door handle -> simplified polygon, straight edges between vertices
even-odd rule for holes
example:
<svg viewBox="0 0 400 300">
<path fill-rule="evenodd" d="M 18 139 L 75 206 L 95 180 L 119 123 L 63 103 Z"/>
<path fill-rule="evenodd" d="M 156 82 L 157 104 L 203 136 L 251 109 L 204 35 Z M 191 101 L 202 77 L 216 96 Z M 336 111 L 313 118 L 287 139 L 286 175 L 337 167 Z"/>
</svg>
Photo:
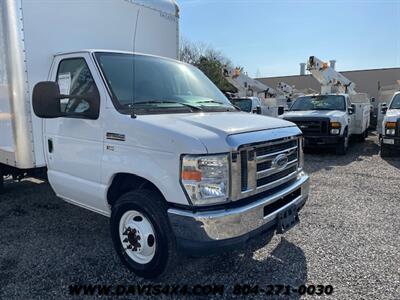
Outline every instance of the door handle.
<svg viewBox="0 0 400 300">
<path fill-rule="evenodd" d="M 48 149 L 49 153 L 52 153 L 53 151 L 53 143 L 52 139 L 48 139 Z"/>
</svg>

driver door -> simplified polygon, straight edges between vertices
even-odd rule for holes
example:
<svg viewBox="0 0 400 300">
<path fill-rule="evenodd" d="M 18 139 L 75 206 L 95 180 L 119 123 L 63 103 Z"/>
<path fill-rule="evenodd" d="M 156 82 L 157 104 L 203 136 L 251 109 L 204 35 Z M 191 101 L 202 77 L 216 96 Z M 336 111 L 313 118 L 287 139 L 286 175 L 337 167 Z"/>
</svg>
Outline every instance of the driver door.
<svg viewBox="0 0 400 300">
<path fill-rule="evenodd" d="M 49 180 L 57 195 L 64 199 L 93 210 L 103 210 L 102 191 L 100 183 L 101 165 L 103 150 L 103 124 L 100 109 L 104 94 L 99 92 L 98 87 L 102 85 L 91 57 L 89 53 L 61 56 L 56 57 L 50 79 L 59 83 L 61 95 L 72 95 L 76 97 L 61 99 L 61 109 L 65 116 L 54 119 L 46 119 L 44 126 L 44 142 L 47 149 L 46 155 Z"/>
</svg>

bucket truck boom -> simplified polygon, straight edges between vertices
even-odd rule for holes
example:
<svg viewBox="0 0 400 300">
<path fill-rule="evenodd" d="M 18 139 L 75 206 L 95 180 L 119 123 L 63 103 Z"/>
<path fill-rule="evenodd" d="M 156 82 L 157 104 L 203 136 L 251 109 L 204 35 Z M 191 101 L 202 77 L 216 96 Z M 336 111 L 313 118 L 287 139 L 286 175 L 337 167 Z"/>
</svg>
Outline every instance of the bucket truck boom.
<svg viewBox="0 0 400 300">
<path fill-rule="evenodd" d="M 328 65 L 328 63 L 322 61 L 314 56 L 310 56 L 307 65 L 307 69 L 312 75 L 321 85 L 321 94 L 338 93 L 343 93 L 351 95 L 356 94 L 355 88 L 355 84 L 344 76 Z"/>
</svg>

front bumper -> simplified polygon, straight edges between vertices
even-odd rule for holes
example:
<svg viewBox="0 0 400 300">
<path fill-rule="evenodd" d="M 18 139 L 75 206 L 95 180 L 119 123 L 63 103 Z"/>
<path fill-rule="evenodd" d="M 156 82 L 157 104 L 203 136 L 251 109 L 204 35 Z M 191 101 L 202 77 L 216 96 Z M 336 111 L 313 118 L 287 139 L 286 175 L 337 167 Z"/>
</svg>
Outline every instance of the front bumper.
<svg viewBox="0 0 400 300">
<path fill-rule="evenodd" d="M 330 147 L 335 146 L 341 141 L 342 137 L 343 136 L 335 135 L 336 136 L 331 135 L 327 136 L 304 136 L 304 145 L 305 147 L 316 146 L 325 146 Z"/>
<path fill-rule="evenodd" d="M 381 140 L 381 144 L 382 144 L 391 148 L 394 148 L 399 149 L 400 147 L 400 137 L 392 136 L 383 136 Z"/>
<path fill-rule="evenodd" d="M 257 235 L 262 232 L 275 229 L 277 214 L 291 205 L 296 205 L 298 210 L 302 208 L 308 198 L 309 190 L 309 176 L 302 172 L 297 177 L 296 181 L 279 192 L 257 200 L 249 204 L 239 207 L 221 210 L 206 211 L 194 212 L 172 208 L 168 210 L 168 214 L 171 225 L 177 239 L 178 247 L 182 250 L 196 255 L 196 252 L 207 253 L 212 253 L 225 250 L 245 244 L 248 239 Z M 272 206 L 275 210 L 271 211 Z M 289 198 L 294 195 L 293 199 Z"/>
</svg>

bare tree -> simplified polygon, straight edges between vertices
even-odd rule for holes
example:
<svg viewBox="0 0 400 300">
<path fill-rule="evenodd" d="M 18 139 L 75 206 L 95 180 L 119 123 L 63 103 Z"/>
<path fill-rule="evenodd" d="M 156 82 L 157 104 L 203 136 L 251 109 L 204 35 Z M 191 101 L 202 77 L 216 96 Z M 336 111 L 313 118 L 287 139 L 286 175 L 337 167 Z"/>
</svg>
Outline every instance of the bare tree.
<svg viewBox="0 0 400 300">
<path fill-rule="evenodd" d="M 235 88 L 230 85 L 225 78 L 223 74 L 223 69 L 227 67 L 232 68 L 233 65 L 230 59 L 225 56 L 222 52 L 210 46 L 203 43 L 195 43 L 191 42 L 186 39 L 182 38 L 180 46 L 180 60 L 187 63 L 191 64 L 197 67 L 217 86 L 223 91 L 235 91 Z"/>
</svg>

